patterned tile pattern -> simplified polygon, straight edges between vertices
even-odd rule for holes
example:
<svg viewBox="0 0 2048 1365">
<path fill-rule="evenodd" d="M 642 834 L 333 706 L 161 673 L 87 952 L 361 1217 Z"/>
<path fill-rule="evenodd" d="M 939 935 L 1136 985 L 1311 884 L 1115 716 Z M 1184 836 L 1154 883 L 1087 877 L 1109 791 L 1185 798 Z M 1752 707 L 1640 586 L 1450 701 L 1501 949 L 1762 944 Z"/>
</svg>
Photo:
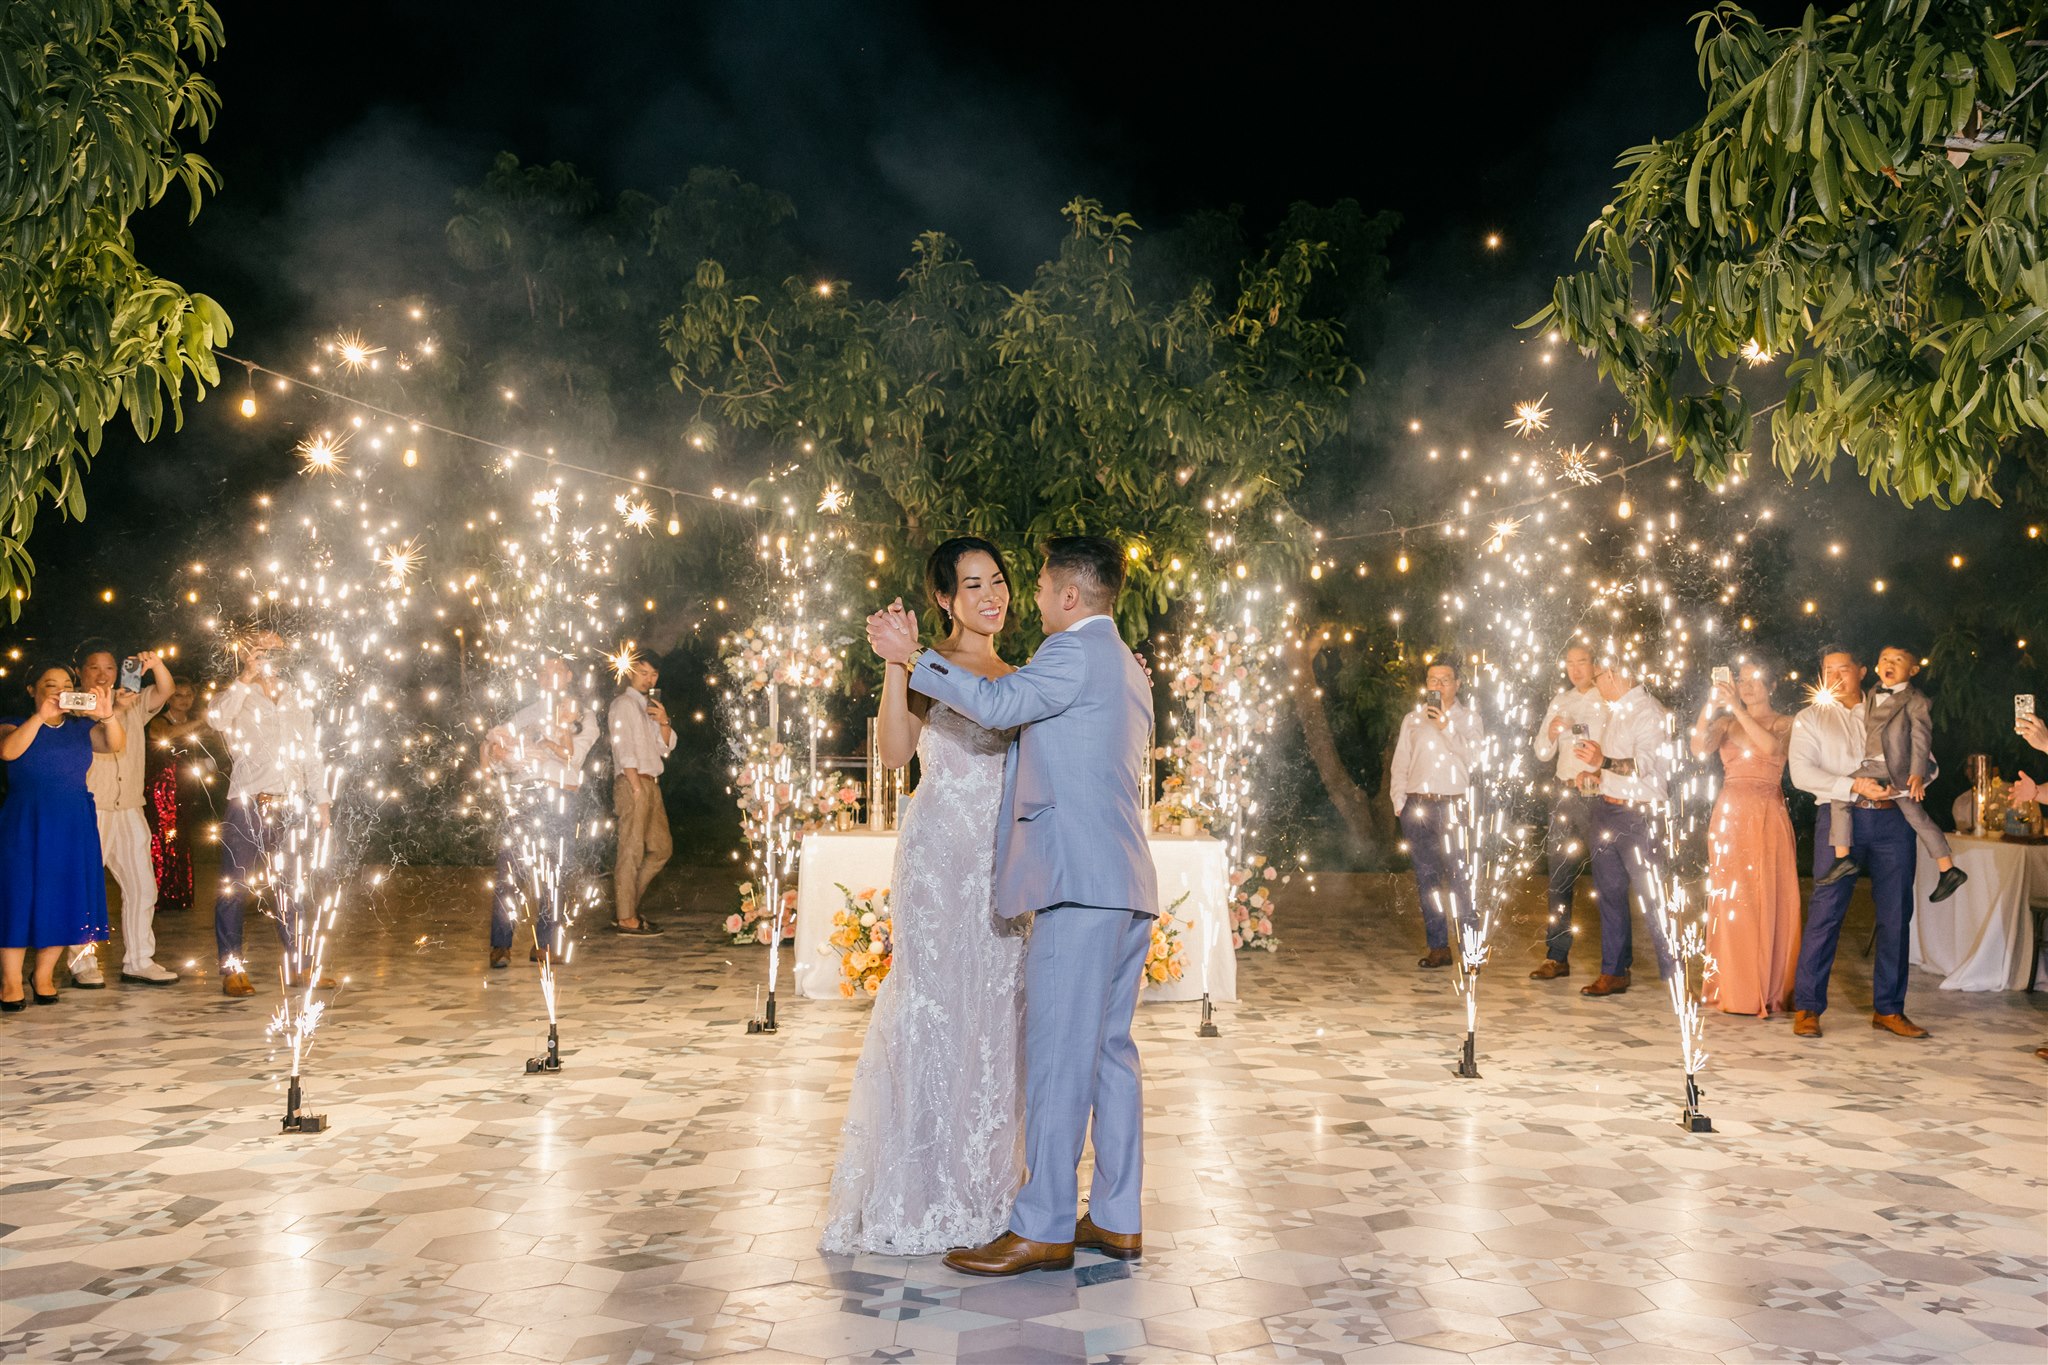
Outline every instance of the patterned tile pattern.
<svg viewBox="0 0 2048 1365">
<path fill-rule="evenodd" d="M 279 1137 L 283 1063 L 261 1034 L 267 1006 L 222 1000 L 209 978 L 161 991 L 120 986 L 0 1020 L 14 1074 L 0 1144 L 0 1361 L 252 1361 L 1085 1361 L 2010 1361 L 2048 1356 L 2048 1070 L 2029 1055 L 2048 1029 L 2038 998 L 1943 993 L 1916 979 L 1910 1009 L 1935 1035 L 1918 1045 L 1871 1032 L 1852 1003 L 1868 999 L 1868 964 L 1845 950 L 1825 1040 L 1798 1045 L 1782 1022 L 1711 1020 L 1710 1137 L 1678 1131 L 1673 1029 L 1657 990 L 1589 1002 L 1567 982 L 1529 983 L 1541 905 L 1519 915 L 1484 990 L 1480 1081 L 1449 1074 L 1463 1014 L 1444 974 L 1416 972 L 1412 894 L 1399 880 L 1338 877 L 1288 907 L 1283 953 L 1247 957 L 1221 1039 L 1197 1040 L 1194 1006 L 1146 1007 L 1139 1022 L 1148 1078 L 1148 1255 L 1129 1265 L 1083 1253 L 1073 1271 L 992 1283 L 950 1274 L 934 1259 L 820 1258 L 814 1244 L 865 1011 L 784 1000 L 778 1036 L 747 1037 L 763 955 L 718 944 L 711 924 L 722 873 L 666 878 L 673 932 L 655 941 L 592 936 L 566 974 L 563 1074 L 523 1075 L 544 1034 L 531 969 L 484 970 L 484 910 L 472 875 L 401 870 L 376 901 L 356 907 L 331 958 L 349 969 L 308 1069 L 308 1101 L 334 1125 L 318 1137 Z M 204 952 L 204 911 L 159 918 L 167 959 Z"/>
</svg>

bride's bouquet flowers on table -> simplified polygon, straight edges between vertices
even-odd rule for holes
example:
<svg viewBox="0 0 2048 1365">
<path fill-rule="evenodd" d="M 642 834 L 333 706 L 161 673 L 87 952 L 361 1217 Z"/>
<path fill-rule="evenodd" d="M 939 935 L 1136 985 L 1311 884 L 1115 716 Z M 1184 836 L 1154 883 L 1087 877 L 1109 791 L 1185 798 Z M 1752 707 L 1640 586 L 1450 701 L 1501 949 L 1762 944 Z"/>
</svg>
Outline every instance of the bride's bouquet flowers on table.
<svg viewBox="0 0 2048 1365">
<path fill-rule="evenodd" d="M 874 996 L 889 973 L 893 958 L 893 925 L 890 910 L 890 893 L 887 888 L 869 889 L 857 895 L 843 884 L 837 884 L 844 898 L 844 907 L 834 913 L 834 931 L 826 942 L 841 954 L 841 997 Z"/>
</svg>

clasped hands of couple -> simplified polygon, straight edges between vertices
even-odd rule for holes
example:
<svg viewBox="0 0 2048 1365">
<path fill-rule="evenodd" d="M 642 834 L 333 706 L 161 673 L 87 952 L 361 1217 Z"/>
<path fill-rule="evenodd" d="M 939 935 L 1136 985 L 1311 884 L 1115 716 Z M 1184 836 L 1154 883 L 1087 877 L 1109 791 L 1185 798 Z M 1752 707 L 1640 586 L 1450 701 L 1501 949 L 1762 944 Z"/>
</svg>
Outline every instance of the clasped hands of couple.
<svg viewBox="0 0 2048 1365">
<path fill-rule="evenodd" d="M 871 649 L 887 663 L 908 668 L 918 652 L 919 633 L 916 618 L 905 608 L 900 596 L 888 606 L 870 615 L 865 623 Z"/>
</svg>

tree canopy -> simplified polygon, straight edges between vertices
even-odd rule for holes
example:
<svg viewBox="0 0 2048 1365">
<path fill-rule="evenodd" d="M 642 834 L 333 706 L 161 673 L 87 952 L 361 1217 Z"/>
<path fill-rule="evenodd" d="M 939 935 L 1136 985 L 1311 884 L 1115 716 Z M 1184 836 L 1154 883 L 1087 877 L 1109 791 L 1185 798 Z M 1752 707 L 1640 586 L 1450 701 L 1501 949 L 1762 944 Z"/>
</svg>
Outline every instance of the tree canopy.
<svg viewBox="0 0 2048 1365">
<path fill-rule="evenodd" d="M 222 20 L 206 0 L 41 0 L 0 8 L 0 241 L 0 477 L 0 593 L 11 618 L 18 615 L 35 567 L 26 545 L 39 505 L 47 498 L 73 519 L 85 515 L 84 476 L 107 424 L 123 413 L 142 439 L 155 437 L 167 417 L 180 425 L 186 380 L 201 394 L 219 379 L 213 349 L 229 337 L 230 321 L 216 302 L 156 275 L 136 257 L 128 219 L 182 185 L 194 216 L 215 180 L 211 166 L 179 141 L 186 132 L 203 142 L 219 106 L 214 87 L 194 69 L 214 56 L 223 42 Z"/>
<path fill-rule="evenodd" d="M 1310 303 L 1334 267 L 1329 237 L 1278 232 L 1264 249 L 1247 253 L 1187 242 L 1142 267 L 1135 220 L 1082 198 L 1064 208 L 1069 230 L 1057 254 L 1021 289 L 985 278 L 950 237 L 923 234 L 892 298 L 859 299 L 839 281 L 740 276 L 714 254 L 704 258 L 663 330 L 678 387 L 702 400 L 708 416 L 774 445 L 810 496 L 835 483 L 852 497 L 848 512 L 895 554 L 885 574 L 904 589 L 921 554 L 945 535 L 971 532 L 1021 550 L 1060 534 L 1107 533 L 1129 548 L 1132 591 L 1125 598 L 1126 625 L 1137 628 L 1169 602 L 1178 566 L 1209 555 L 1219 526 L 1300 527 L 1285 494 L 1299 482 L 1310 453 L 1344 426 L 1346 388 L 1356 375 L 1338 322 Z M 1391 225 L 1362 216 L 1354 203 L 1316 224 L 1377 245 Z M 1214 282 L 1212 257 L 1230 260 L 1227 279 Z"/>
<path fill-rule="evenodd" d="M 1767 413 L 1771 456 L 1785 473 L 1826 472 L 1843 452 L 1873 487 L 1909 501 L 1997 498 L 2000 461 L 2048 426 L 2048 260 L 2042 235 L 2048 200 L 2048 35 L 2041 0 L 1861 0 L 1830 16 L 1809 7 L 1799 27 L 1770 28 L 1726 0 L 1697 19 L 1698 72 L 1709 110 L 1693 128 L 1624 153 L 1626 177 L 1579 247 L 1587 268 L 1558 280 L 1550 305 L 1528 325 L 1554 328 L 1591 355 L 1628 403 L 1635 436 L 1662 441 L 1704 481 L 1716 482 L 1745 468 Z"/>
</svg>

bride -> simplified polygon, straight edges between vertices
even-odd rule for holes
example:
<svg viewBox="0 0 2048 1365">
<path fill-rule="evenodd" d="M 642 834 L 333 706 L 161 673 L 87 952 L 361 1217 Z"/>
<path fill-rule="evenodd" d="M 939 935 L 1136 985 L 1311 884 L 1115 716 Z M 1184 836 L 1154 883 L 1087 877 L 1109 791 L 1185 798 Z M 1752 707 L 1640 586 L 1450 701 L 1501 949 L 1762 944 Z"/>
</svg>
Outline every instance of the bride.
<svg viewBox="0 0 2048 1365">
<path fill-rule="evenodd" d="M 1005 1231 L 1022 1172 L 1021 997 L 1026 928 L 995 914 L 993 885 L 997 824 L 1013 731 L 989 732 L 945 706 L 909 692 L 907 668 L 889 664 L 879 709 L 881 761 L 899 768 L 915 753 L 921 758 L 921 780 L 903 823 L 892 876 L 893 962 L 878 995 L 856 1072 L 820 1250 L 832 1254 L 924 1255 L 985 1242 Z M 949 624 L 938 653 L 952 665 L 992 678 L 1012 672 L 994 650 L 1011 601 L 1005 566 L 997 546 L 975 537 L 957 537 L 939 545 L 926 565 L 927 592 Z"/>
</svg>

